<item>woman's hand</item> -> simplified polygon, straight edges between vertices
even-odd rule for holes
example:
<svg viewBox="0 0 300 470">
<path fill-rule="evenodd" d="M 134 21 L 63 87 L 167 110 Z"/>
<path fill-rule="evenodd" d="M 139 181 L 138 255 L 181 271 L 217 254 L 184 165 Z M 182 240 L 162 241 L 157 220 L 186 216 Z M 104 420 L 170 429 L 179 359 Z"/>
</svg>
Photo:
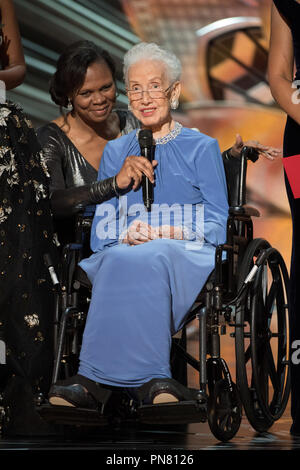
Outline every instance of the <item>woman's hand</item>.
<svg viewBox="0 0 300 470">
<path fill-rule="evenodd" d="M 138 245 L 158 238 L 155 228 L 151 227 L 151 225 L 139 220 L 135 220 L 130 226 L 122 242 L 131 245 Z"/>
<path fill-rule="evenodd" d="M 172 239 L 177 239 L 181 240 L 184 239 L 184 236 L 182 228 L 173 226 L 165 225 L 157 227 L 153 227 L 145 222 L 139 220 L 135 220 L 130 226 L 125 237 L 122 242 L 131 245 L 136 245 L 148 242 L 159 238 Z"/>
<path fill-rule="evenodd" d="M 121 169 L 119 173 L 117 174 L 116 179 L 117 186 L 121 189 L 128 189 L 132 184 L 132 189 L 137 189 L 141 182 L 143 174 L 148 177 L 152 184 L 154 181 L 154 169 L 157 164 L 156 160 L 152 160 L 152 164 L 145 157 L 139 156 L 128 156 L 125 160 Z"/>
<path fill-rule="evenodd" d="M 259 156 L 263 156 L 269 160 L 273 160 L 279 157 L 282 157 L 282 151 L 279 149 L 272 147 L 268 146 L 264 146 L 257 141 L 248 140 L 250 141 L 243 142 L 242 137 L 238 134 L 237 133 L 236 140 L 236 141 L 233 147 L 231 148 L 230 153 L 233 157 L 238 158 L 239 158 L 242 150 L 244 146 L 254 147 L 258 150 Z"/>
<path fill-rule="evenodd" d="M 157 227 L 156 231 L 158 239 L 159 238 L 176 239 L 183 240 L 184 238 L 184 234 L 182 229 L 180 226 L 176 226 L 162 225 L 164 226 Z"/>
</svg>

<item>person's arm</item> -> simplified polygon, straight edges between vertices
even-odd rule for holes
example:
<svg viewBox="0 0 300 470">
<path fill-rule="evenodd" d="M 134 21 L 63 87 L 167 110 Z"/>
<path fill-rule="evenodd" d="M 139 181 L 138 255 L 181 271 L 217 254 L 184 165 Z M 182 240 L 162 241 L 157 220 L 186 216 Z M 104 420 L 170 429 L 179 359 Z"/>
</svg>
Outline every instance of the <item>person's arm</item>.
<svg viewBox="0 0 300 470">
<path fill-rule="evenodd" d="M 294 67 L 294 53 L 292 35 L 291 31 L 287 22 L 279 12 L 273 3 L 271 17 L 271 27 L 270 46 L 268 64 L 268 75 L 270 88 L 274 98 L 281 108 L 293 119 L 300 125 L 300 106 L 293 102 L 293 97 L 296 89 L 292 87 Z"/>
<path fill-rule="evenodd" d="M 56 190 L 51 193 L 51 207 L 55 218 L 64 218 L 69 217 L 83 210 L 86 206 L 101 203 L 114 197 L 118 194 L 118 189 L 116 185 L 115 178 L 111 177 L 103 181 L 86 185 Z"/>
<path fill-rule="evenodd" d="M 20 85 L 24 80 L 26 71 L 26 67 L 19 29 L 14 6 L 12 0 L 0 0 L 1 20 L 2 30 L 1 34 L 2 38 L 2 43 L 0 49 L 0 55 L 2 67 L 0 71 L 0 80 L 5 83 L 6 90 L 12 89 Z"/>
<path fill-rule="evenodd" d="M 141 182 L 142 174 L 146 174 L 149 179 L 153 181 L 153 169 L 149 161 L 145 157 L 128 156 L 125 160 L 123 165 L 118 174 L 114 176 L 106 178 L 102 180 L 93 182 L 89 184 L 70 188 L 58 189 L 51 191 L 51 204 L 54 216 L 64 218 L 79 212 L 89 205 L 100 204 L 113 198 L 119 196 L 132 189 L 136 189 Z M 61 172 L 61 168 L 56 159 L 52 161 L 52 168 L 50 171 L 50 176 L 52 173 L 52 182 Z M 152 163 L 155 167 L 156 162 Z"/>
<path fill-rule="evenodd" d="M 68 217 L 79 211 L 82 203 L 87 191 L 85 189 L 74 191 L 77 188 L 66 188 L 64 172 L 64 159 L 65 149 L 63 143 L 59 138 L 56 132 L 46 126 L 37 129 L 37 136 L 43 152 L 44 157 L 50 177 L 49 186 L 51 202 L 51 205 L 54 217 Z"/>
<path fill-rule="evenodd" d="M 130 189 L 135 189 L 141 183 L 142 174 L 144 174 L 153 181 L 153 168 L 145 157 L 128 156 L 118 173 L 89 184 L 67 188 L 65 183 L 64 166 L 68 164 L 65 160 L 66 151 L 63 143 L 57 136 L 55 132 L 50 130 L 45 126 L 37 130 L 38 139 L 43 150 L 44 156 L 50 176 L 50 191 L 51 205 L 54 217 L 59 218 L 69 217 L 77 213 L 82 210 L 88 205 L 100 204 L 117 196 Z M 157 163 L 153 161 L 153 167 Z"/>
</svg>

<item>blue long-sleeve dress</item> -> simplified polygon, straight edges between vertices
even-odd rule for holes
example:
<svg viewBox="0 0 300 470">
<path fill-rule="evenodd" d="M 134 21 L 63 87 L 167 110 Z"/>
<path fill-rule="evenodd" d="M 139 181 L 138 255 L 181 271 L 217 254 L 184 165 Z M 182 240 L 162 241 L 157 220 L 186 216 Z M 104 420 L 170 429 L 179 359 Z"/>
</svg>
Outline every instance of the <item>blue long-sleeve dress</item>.
<svg viewBox="0 0 300 470">
<path fill-rule="evenodd" d="M 221 154 L 216 140 L 197 131 L 185 128 L 177 123 L 174 129 L 168 136 L 156 141 L 155 158 L 158 162 L 155 172 L 154 203 L 151 213 L 147 214 L 143 207 L 142 188 L 97 206 L 91 233 L 91 246 L 94 253 L 80 263 L 93 285 L 92 294 L 80 357 L 79 374 L 101 383 L 115 386 L 136 387 L 154 378 L 167 378 L 171 376 L 169 360 L 172 334 L 179 330 L 189 310 L 214 267 L 216 246 L 225 241 L 228 210 L 226 182 Z M 119 171 L 125 158 L 129 155 L 140 155 L 137 130 L 107 144 L 100 164 L 99 179 L 110 177 Z M 185 240 L 160 238 L 139 245 L 131 246 L 120 242 L 126 229 L 135 219 L 147 221 L 153 226 L 170 225 L 183 227 Z"/>
</svg>

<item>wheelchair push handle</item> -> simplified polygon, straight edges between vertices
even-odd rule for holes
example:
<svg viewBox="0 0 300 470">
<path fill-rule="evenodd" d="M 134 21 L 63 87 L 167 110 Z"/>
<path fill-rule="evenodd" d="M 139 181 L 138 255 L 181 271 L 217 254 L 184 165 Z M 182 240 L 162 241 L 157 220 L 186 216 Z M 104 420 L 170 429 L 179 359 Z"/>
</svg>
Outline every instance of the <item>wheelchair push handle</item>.
<svg viewBox="0 0 300 470">
<path fill-rule="evenodd" d="M 239 183 L 238 202 L 238 206 L 242 206 L 246 204 L 246 182 L 247 164 L 247 160 L 251 160 L 252 162 L 256 162 L 259 157 L 259 155 L 258 151 L 254 147 L 250 147 L 244 146 L 241 152 L 240 161 L 240 168 Z"/>
<path fill-rule="evenodd" d="M 254 164 L 259 158 L 259 153 L 257 149 L 253 147 L 245 146 L 242 150 L 242 154 L 244 151 L 245 157 L 249 160 L 251 160 Z"/>
</svg>

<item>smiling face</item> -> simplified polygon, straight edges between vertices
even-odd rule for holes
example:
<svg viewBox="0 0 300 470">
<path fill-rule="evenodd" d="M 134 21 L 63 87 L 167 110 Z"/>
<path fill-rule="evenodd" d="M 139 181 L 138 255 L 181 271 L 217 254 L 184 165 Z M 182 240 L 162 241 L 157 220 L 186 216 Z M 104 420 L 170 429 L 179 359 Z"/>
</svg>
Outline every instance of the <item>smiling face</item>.
<svg viewBox="0 0 300 470">
<path fill-rule="evenodd" d="M 172 84 L 168 76 L 167 69 L 164 63 L 154 60 L 141 60 L 130 66 L 128 73 L 128 81 L 127 86 L 129 91 L 128 95 L 132 111 L 136 117 L 140 120 L 144 128 L 150 128 L 157 137 L 163 136 L 169 132 L 172 121 L 170 110 L 170 98 L 179 97 L 180 90 L 180 86 L 179 82 Z M 138 94 L 139 91 L 143 93 Z"/>
<path fill-rule="evenodd" d="M 96 62 L 88 66 L 84 82 L 80 89 L 76 92 L 75 96 L 71 97 L 73 104 L 73 114 L 78 116 L 85 122 L 89 124 L 96 124 L 105 121 L 111 113 L 116 99 L 116 89 L 112 74 L 108 66 L 105 62 Z"/>
</svg>

